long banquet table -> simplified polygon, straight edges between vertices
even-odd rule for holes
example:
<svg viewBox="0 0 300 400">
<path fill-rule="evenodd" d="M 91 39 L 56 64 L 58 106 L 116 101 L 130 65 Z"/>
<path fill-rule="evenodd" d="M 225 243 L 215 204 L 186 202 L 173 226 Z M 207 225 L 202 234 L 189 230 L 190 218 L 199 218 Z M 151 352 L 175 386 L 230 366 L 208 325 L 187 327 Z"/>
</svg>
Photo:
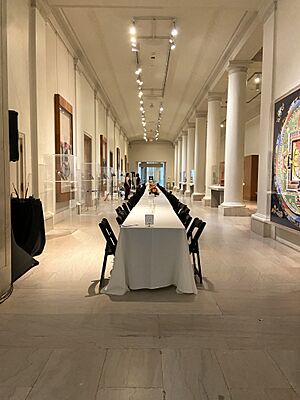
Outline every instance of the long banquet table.
<svg viewBox="0 0 300 400">
<path fill-rule="evenodd" d="M 184 227 L 165 196 L 162 192 L 155 198 L 146 191 L 139 202 L 131 211 L 121 227 L 112 271 L 109 284 L 100 292 L 113 295 L 124 295 L 129 289 L 154 289 L 174 285 L 178 293 L 197 293 L 194 277 L 194 273 L 189 253 L 188 244 Z M 149 227 L 145 224 L 145 214 L 154 213 L 154 224 Z"/>
</svg>

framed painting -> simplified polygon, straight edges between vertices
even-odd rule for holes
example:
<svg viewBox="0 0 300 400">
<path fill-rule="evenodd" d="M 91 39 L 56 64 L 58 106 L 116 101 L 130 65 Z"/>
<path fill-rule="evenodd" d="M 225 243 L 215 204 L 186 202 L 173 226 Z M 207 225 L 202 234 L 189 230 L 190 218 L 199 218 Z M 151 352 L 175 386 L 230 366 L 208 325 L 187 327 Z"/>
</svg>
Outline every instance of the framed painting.
<svg viewBox="0 0 300 400">
<path fill-rule="evenodd" d="M 273 157 L 272 182 L 271 211 L 271 221 L 294 229 L 300 231 L 300 88 L 275 103 L 274 130 Z"/>
<path fill-rule="evenodd" d="M 58 94 L 54 94 L 55 134 L 55 152 L 56 158 L 55 162 L 56 178 L 56 203 L 66 203 L 72 198 L 71 167 L 72 169 L 71 161 L 71 157 L 73 154 L 73 111 L 72 107 L 63 97 Z"/>
</svg>

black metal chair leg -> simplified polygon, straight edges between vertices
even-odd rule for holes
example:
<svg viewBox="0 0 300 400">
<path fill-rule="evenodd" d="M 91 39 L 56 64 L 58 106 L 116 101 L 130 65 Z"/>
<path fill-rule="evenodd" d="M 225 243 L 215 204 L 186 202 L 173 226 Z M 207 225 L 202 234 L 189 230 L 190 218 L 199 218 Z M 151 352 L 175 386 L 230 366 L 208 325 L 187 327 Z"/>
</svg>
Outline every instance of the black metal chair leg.
<svg viewBox="0 0 300 400">
<path fill-rule="evenodd" d="M 202 275 L 201 264 L 200 260 L 199 249 L 197 252 L 198 268 L 198 273 L 200 280 L 201 285 L 202 283 Z"/>
<path fill-rule="evenodd" d="M 194 274 L 198 274 L 198 272 L 196 266 L 195 254 L 192 252 L 193 264 Z"/>
<path fill-rule="evenodd" d="M 100 287 L 101 289 L 104 280 L 106 267 L 107 259 L 108 255 L 106 251 L 105 250 L 105 254 L 104 256 L 102 268 L 100 282 Z"/>
</svg>

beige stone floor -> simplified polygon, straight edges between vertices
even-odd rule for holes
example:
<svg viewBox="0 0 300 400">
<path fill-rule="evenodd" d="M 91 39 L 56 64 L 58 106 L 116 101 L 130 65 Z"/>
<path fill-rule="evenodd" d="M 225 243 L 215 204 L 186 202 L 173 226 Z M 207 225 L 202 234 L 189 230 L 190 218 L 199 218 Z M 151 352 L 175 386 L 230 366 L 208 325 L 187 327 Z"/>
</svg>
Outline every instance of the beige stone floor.
<svg viewBox="0 0 300 400">
<path fill-rule="evenodd" d="M 104 241 L 97 224 L 101 217 L 108 216 L 117 232 L 118 228 L 114 219 L 114 209 L 118 203 L 104 202 L 99 215 L 81 215 L 63 223 L 54 231 L 49 233 L 45 251 L 39 258 L 40 264 L 16 283 L 12 296 L 0 306 L 0 400 L 195 400 L 294 400 L 300 398 L 300 253 L 270 239 L 264 239 L 250 232 L 250 218 L 220 217 L 217 210 L 191 205 L 192 213 L 208 222 L 200 243 L 204 278 L 204 286 L 199 288 L 198 295 L 177 295 L 174 288 L 131 292 L 122 297 L 110 297 L 99 294 L 98 283 L 104 248 Z"/>
</svg>

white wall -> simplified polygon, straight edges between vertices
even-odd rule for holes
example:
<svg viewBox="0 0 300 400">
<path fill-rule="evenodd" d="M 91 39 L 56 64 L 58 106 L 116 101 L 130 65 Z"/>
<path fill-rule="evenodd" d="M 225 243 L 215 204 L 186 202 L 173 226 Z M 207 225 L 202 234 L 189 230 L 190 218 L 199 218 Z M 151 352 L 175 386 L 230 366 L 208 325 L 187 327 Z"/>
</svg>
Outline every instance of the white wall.
<svg viewBox="0 0 300 400">
<path fill-rule="evenodd" d="M 260 119 L 260 115 L 259 115 L 246 122 L 245 128 L 245 134 L 244 151 L 244 155 L 247 156 L 248 155 L 259 154 L 259 139 Z"/>
<path fill-rule="evenodd" d="M 28 50 L 29 46 L 29 0 L 16 0 L 7 2 L 7 52 L 8 74 L 8 108 L 16 110 L 19 114 L 19 131 L 25 134 L 26 175 L 31 181 L 31 159 L 30 116 L 29 71 L 29 54 Z M 12 181 L 15 179 L 12 176 Z"/>
<path fill-rule="evenodd" d="M 74 153 L 77 158 L 77 168 L 81 168 L 83 161 L 83 144 L 84 132 L 92 138 L 92 146 L 93 173 L 96 177 L 96 170 L 100 160 L 100 135 L 107 137 L 108 151 L 112 151 L 114 155 L 114 166 L 116 162 L 116 146 L 120 147 L 123 160 L 126 153 L 126 142 L 121 133 L 122 128 L 115 125 L 115 118 L 112 113 L 107 111 L 108 107 L 96 92 L 92 81 L 84 69 L 80 61 L 74 65 L 75 53 L 67 39 L 61 34 L 53 16 L 49 15 L 45 18 L 43 11 L 31 5 L 31 0 L 9 0 L 8 5 L 8 31 L 9 108 L 14 109 L 19 112 L 19 130 L 25 134 L 26 167 L 27 173 L 34 172 L 33 182 L 37 182 L 39 191 L 37 193 L 43 201 L 46 214 L 55 212 L 55 192 L 50 190 L 46 182 L 54 178 L 54 160 L 51 169 L 49 160 L 55 153 L 54 95 L 58 93 L 73 106 L 73 135 Z"/>
<path fill-rule="evenodd" d="M 259 154 L 259 141 L 260 119 L 260 115 L 257 116 L 247 121 L 245 125 L 245 131 L 244 152 L 244 156 L 256 154 Z M 220 162 L 225 161 L 225 145 L 226 131 L 225 127 L 221 128 L 220 141 Z"/>
<path fill-rule="evenodd" d="M 276 27 L 276 34 L 275 43 L 276 47 L 275 56 L 275 67 L 274 90 L 274 100 L 277 99 L 300 84 L 300 76 L 299 72 L 300 58 L 299 44 L 300 40 L 300 32 L 298 28 L 300 11 L 300 0 L 279 0 L 278 5 Z"/>
<path fill-rule="evenodd" d="M 6 11 L 5 2 L 0 2 L 0 85 L 1 89 L 0 96 L 0 184 L 1 188 L 0 197 L 0 297 L 4 298 L 8 295 L 11 282 L 11 264 L 10 255 L 11 251 L 10 240 L 10 208 L 9 185 L 8 137 L 7 132 L 8 127 L 7 114 L 8 103 L 7 94 L 8 90 L 7 83 L 7 70 L 6 66 L 7 62 L 6 58 L 7 54 L 6 47 Z"/>
<path fill-rule="evenodd" d="M 129 149 L 129 167 L 130 171 L 137 171 L 137 163 L 140 161 L 155 161 L 166 162 L 166 180 L 170 179 L 171 183 L 174 178 L 174 149 L 173 144 L 169 142 L 153 143 L 137 142 L 130 144 Z"/>
</svg>

